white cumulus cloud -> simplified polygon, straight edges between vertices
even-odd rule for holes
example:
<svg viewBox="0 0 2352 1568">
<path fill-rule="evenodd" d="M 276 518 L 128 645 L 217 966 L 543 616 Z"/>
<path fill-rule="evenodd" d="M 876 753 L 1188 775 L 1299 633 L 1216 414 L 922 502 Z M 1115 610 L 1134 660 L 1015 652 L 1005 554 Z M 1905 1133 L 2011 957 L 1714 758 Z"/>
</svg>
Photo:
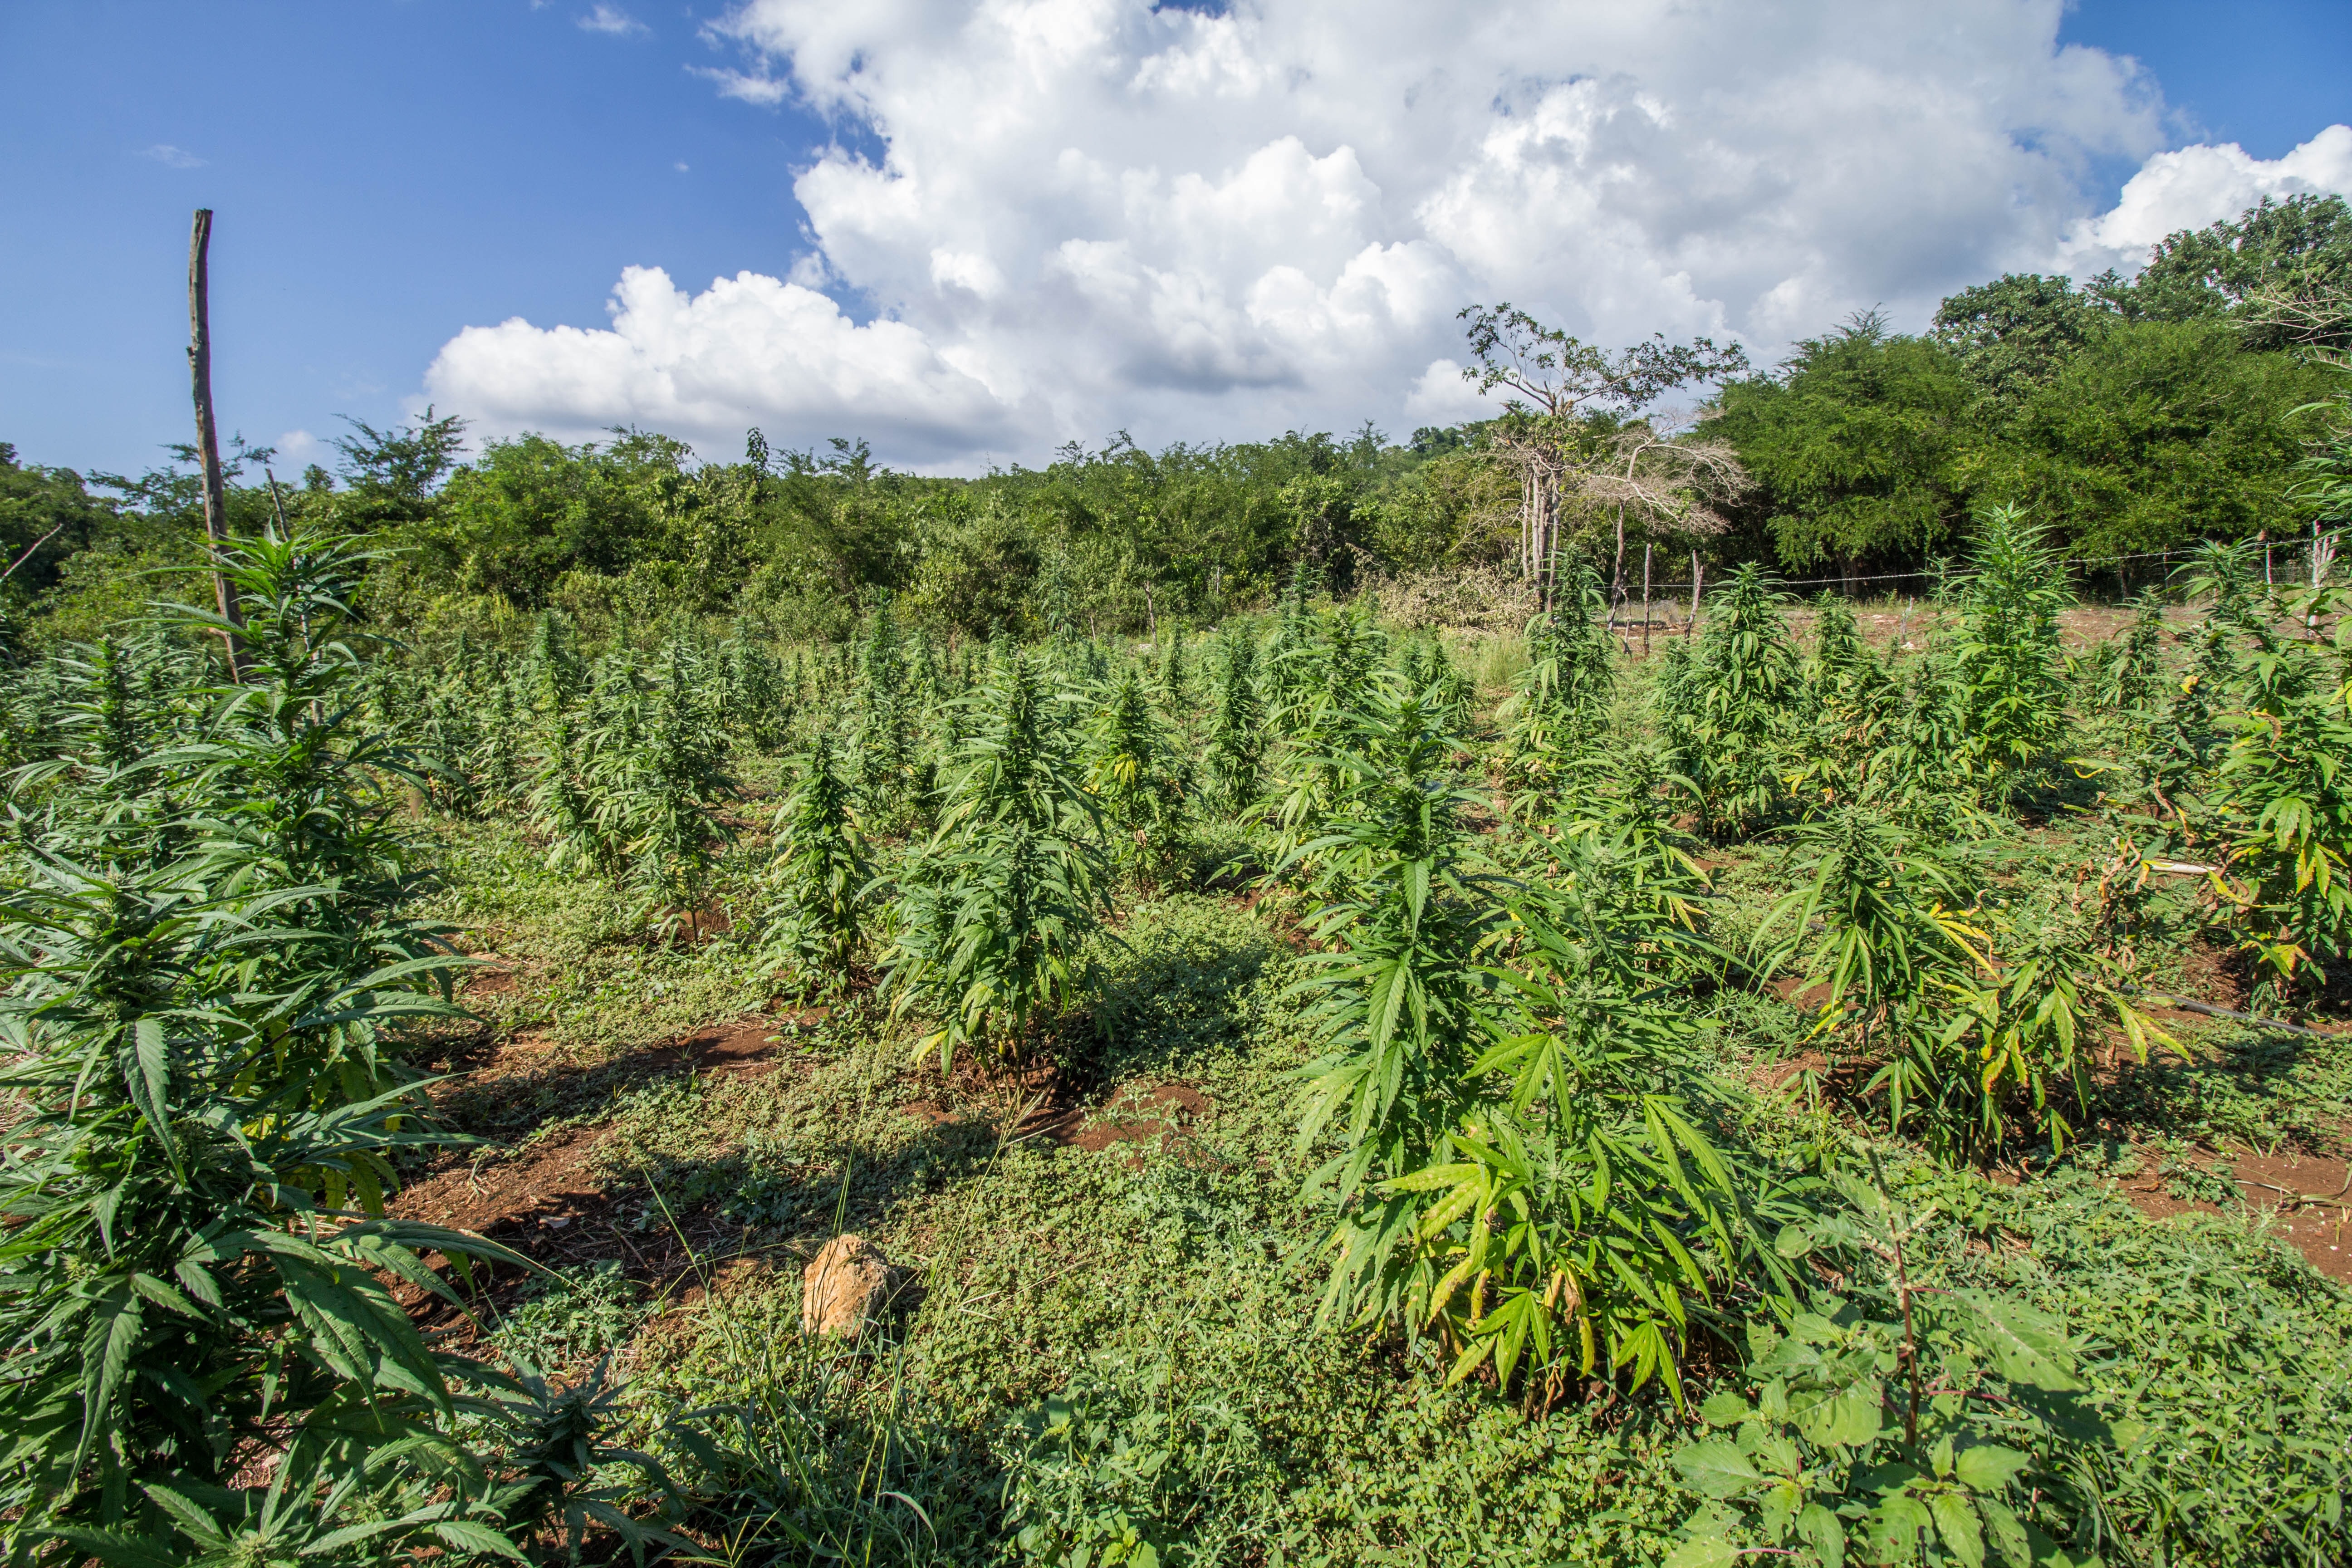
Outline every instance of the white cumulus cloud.
<svg viewBox="0 0 2352 1568">
<path fill-rule="evenodd" d="M 2067 267 L 2086 276 L 2111 265 L 2129 273 L 2144 261 L 2151 245 L 2173 233 L 2235 216 L 2262 199 L 2326 194 L 2352 195 L 2352 126 L 2336 123 L 2275 160 L 2254 159 L 2236 144 L 2200 144 L 2157 153 L 2126 183 L 2114 209 L 2072 226 L 2061 248 Z"/>
<path fill-rule="evenodd" d="M 823 293 L 748 270 L 689 297 L 659 268 L 631 267 L 614 289 L 609 329 L 536 328 L 520 319 L 463 331 L 442 349 L 425 378 L 435 400 L 476 418 L 490 432 L 531 426 L 579 433 L 632 421 L 655 428 L 739 441 L 745 425 L 764 420 L 779 429 L 845 428 L 866 431 L 900 449 L 942 452 L 994 436 L 1002 447 L 1024 410 L 908 324 L 880 319 L 860 327 Z"/>
<path fill-rule="evenodd" d="M 741 52 L 740 69 L 704 70 L 721 93 L 757 105 L 793 100 L 832 119 L 840 133 L 794 171 L 809 247 L 692 294 L 644 267 L 624 275 L 604 329 L 508 323 L 460 332 L 432 365 L 428 393 L 493 431 L 527 426 L 577 433 L 633 420 L 728 448 L 754 422 L 780 443 L 866 434 L 892 458 L 951 468 L 1127 428 L 1149 442 L 1381 424 L 1396 431 L 1477 411 L 1457 377 L 1460 306 L 1507 300 L 1609 346 L 1654 331 L 1738 338 L 1769 360 L 1790 339 L 1874 304 L 1915 325 L 1954 287 L 2127 240 L 2096 171 L 2143 163 L 2126 198 L 2169 158 L 2236 155 L 2236 149 L 2165 150 L 2160 98 L 2133 63 L 2056 41 L 2063 0 L 1836 0 L 1777 8 L 1712 0 L 1499 0 L 1475 8 L 1378 0 L 1237 0 L 1220 14 L 1128 0 L 746 0 L 706 33 Z"/>
</svg>

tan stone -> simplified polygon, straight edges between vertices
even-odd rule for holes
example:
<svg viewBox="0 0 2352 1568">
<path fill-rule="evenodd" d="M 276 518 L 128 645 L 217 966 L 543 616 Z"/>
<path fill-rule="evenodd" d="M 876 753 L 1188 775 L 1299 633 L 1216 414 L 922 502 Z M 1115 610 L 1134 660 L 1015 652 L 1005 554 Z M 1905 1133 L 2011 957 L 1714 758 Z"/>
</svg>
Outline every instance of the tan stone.
<svg viewBox="0 0 2352 1568">
<path fill-rule="evenodd" d="M 855 1234 L 843 1234 L 829 1240 L 803 1272 L 803 1332 L 856 1338 L 878 1316 L 887 1295 L 889 1267 L 880 1249 Z"/>
</svg>

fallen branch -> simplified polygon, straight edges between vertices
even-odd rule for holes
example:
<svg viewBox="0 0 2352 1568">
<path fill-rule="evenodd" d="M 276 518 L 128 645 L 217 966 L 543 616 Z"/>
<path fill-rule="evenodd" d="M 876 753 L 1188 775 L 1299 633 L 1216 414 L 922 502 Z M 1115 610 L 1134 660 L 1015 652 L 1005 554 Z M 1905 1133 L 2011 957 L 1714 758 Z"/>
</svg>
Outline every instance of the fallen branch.
<svg viewBox="0 0 2352 1568">
<path fill-rule="evenodd" d="M 2282 1020 L 2241 1012 L 2162 992 L 2132 988 L 2135 994 L 2143 995 L 2192 1013 L 2318 1038 L 2341 1038 L 2341 1032 L 2318 1029 Z"/>
<path fill-rule="evenodd" d="M 2352 1171 L 2347 1171 L 2346 1185 L 2335 1195 L 2297 1192 L 2269 1182 L 2232 1174 L 2231 1179 L 2239 1184 L 2259 1187 L 2278 1193 L 2290 1199 L 2297 1205 L 2331 1206 L 2352 1211 L 2352 1205 L 2343 1201 L 2347 1193 L 2352 1193 Z"/>
</svg>

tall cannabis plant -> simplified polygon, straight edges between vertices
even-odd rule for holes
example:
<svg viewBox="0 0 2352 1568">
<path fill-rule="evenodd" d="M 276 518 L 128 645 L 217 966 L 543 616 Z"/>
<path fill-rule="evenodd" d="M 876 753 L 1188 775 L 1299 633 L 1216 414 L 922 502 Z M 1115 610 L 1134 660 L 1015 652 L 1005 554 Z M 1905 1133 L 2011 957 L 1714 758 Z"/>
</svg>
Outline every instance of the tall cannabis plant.
<svg viewBox="0 0 2352 1568">
<path fill-rule="evenodd" d="M 436 1142 L 425 1100 L 384 1047 L 394 1031 L 415 1018 L 450 1014 L 446 947 L 405 908 L 418 889 L 386 814 L 383 784 L 410 781 L 398 749 L 367 724 L 342 589 L 365 556 L 339 539 L 275 531 L 230 545 L 226 570 L 242 602 L 247 682 L 184 692 L 190 727 L 142 755 L 125 756 L 103 679 L 82 750 L 12 781 L 12 805 L 38 805 L 45 826 L 13 845 L 0 920 L 0 1042 L 13 1064 L 9 1155 L 0 1171 L 0 1536 L 14 1561 L 262 1562 L 437 1549 L 518 1555 L 518 1495 L 457 1437 L 461 1415 L 496 1415 L 503 1380 L 423 1340 L 395 1289 L 458 1300 L 424 1256 L 517 1258 L 475 1237 L 382 1217 L 401 1151 Z M 216 631 L 215 615 L 190 611 L 181 620 Z"/>
<path fill-rule="evenodd" d="M 1338 1142 L 1307 1189 L 1335 1212 L 1326 1245 L 1333 1259 L 1321 1316 L 1435 1333 L 1452 1352 L 1454 1379 L 1489 1363 L 1506 1387 L 1525 1369 L 1533 1395 L 1558 1398 L 1572 1373 L 1680 1387 L 1679 1363 L 1694 1322 L 1733 1258 L 1755 1255 L 1738 1177 L 1660 1079 L 1672 1074 L 1684 1020 L 1614 984 L 1629 933 L 1601 930 L 1598 943 L 1573 938 L 1539 894 L 1511 901 L 1460 821 L 1472 797 L 1445 773 L 1454 741 L 1417 693 L 1395 693 L 1367 719 L 1346 790 L 1323 837 L 1297 847 L 1293 862 L 1317 869 L 1315 1013 L 1328 1048 L 1316 1064 L 1300 1131 L 1301 1150 Z"/>
<path fill-rule="evenodd" d="M 1559 604 L 1530 622 L 1525 634 L 1531 663 L 1496 716 L 1505 728 L 1504 771 L 1515 814 L 1524 820 L 1535 820 L 1558 806 L 1565 774 L 1606 728 L 1614 683 L 1612 640 L 1606 632 L 1607 596 L 1599 578 L 1589 569 L 1579 569 L 1561 588 Z"/>
<path fill-rule="evenodd" d="M 2059 613 L 2073 601 L 2062 554 L 2048 542 L 2047 531 L 2016 506 L 2000 506 L 1982 513 L 1961 598 L 1962 627 L 1957 649 L 1969 765 L 2003 795 L 2026 783 L 2048 762 L 2066 731 L 2065 688 L 2060 656 Z"/>
<path fill-rule="evenodd" d="M 1255 649 L 1238 625 L 1229 625 L 1218 641 L 1213 711 L 1210 717 L 1206 758 L 1211 786 L 1222 809 L 1238 813 L 1257 796 L 1265 743 L 1263 707 L 1255 677 Z"/>
<path fill-rule="evenodd" d="M 1100 805 L 1112 861 L 1152 881 L 1165 874 L 1182 849 L 1187 816 L 1186 776 L 1191 771 L 1175 752 L 1139 678 L 1130 670 L 1117 681 L 1092 720 L 1086 784 Z"/>
<path fill-rule="evenodd" d="M 1015 1059 L 1034 1050 L 1044 1029 L 1076 1004 L 1084 988 L 1079 952 L 1100 919 L 1104 872 L 1097 807 L 1077 780 L 1052 722 L 1055 700 L 1034 658 L 1010 649 L 978 696 L 982 726 L 962 750 L 939 828 L 909 865 L 892 910 L 893 940 L 883 964 L 895 1015 L 926 1018 L 932 1026 L 919 1040 L 918 1056 L 937 1053 L 943 1073 L 968 1044 Z"/>
<path fill-rule="evenodd" d="M 793 961 L 825 987 L 838 986 L 849 974 L 862 944 L 871 870 L 864 837 L 854 816 L 849 785 L 836 769 L 831 738 L 820 731 L 802 758 L 797 784 L 778 814 L 775 824 L 778 851 L 769 881 L 777 898 L 769 913 L 769 956 Z"/>
<path fill-rule="evenodd" d="M 1805 684 L 1782 607 L 1786 596 L 1759 566 L 1740 566 L 1711 600 L 1696 656 L 1681 656 L 1669 669 L 1659 691 L 1661 730 L 1675 748 L 1673 768 L 1696 784 L 1701 815 L 1709 830 L 1749 833 L 1767 825 L 1785 804 L 1785 757 L 1797 727 Z"/>
</svg>

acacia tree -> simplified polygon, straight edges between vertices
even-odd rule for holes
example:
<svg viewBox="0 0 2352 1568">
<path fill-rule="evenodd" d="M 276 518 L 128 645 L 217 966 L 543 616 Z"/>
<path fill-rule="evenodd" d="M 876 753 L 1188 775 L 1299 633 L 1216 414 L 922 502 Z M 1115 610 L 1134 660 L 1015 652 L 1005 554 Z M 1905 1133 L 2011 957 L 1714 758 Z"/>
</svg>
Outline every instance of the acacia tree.
<svg viewBox="0 0 2352 1568">
<path fill-rule="evenodd" d="M 1563 495 L 1590 489 L 1605 476 L 1615 476 L 1622 453 L 1612 426 L 1592 416 L 1629 416 L 1680 385 L 1739 374 L 1748 363 L 1739 344 L 1719 347 L 1706 336 L 1675 345 L 1660 334 L 1613 353 L 1585 343 L 1507 303 L 1468 306 L 1461 311 L 1475 363 L 1463 372 L 1482 394 L 1507 393 L 1506 411 L 1490 436 L 1490 445 L 1519 468 L 1522 483 L 1519 563 L 1549 610 L 1556 568 Z M 1649 448 L 1652 466 L 1664 462 L 1656 448 Z"/>
</svg>

